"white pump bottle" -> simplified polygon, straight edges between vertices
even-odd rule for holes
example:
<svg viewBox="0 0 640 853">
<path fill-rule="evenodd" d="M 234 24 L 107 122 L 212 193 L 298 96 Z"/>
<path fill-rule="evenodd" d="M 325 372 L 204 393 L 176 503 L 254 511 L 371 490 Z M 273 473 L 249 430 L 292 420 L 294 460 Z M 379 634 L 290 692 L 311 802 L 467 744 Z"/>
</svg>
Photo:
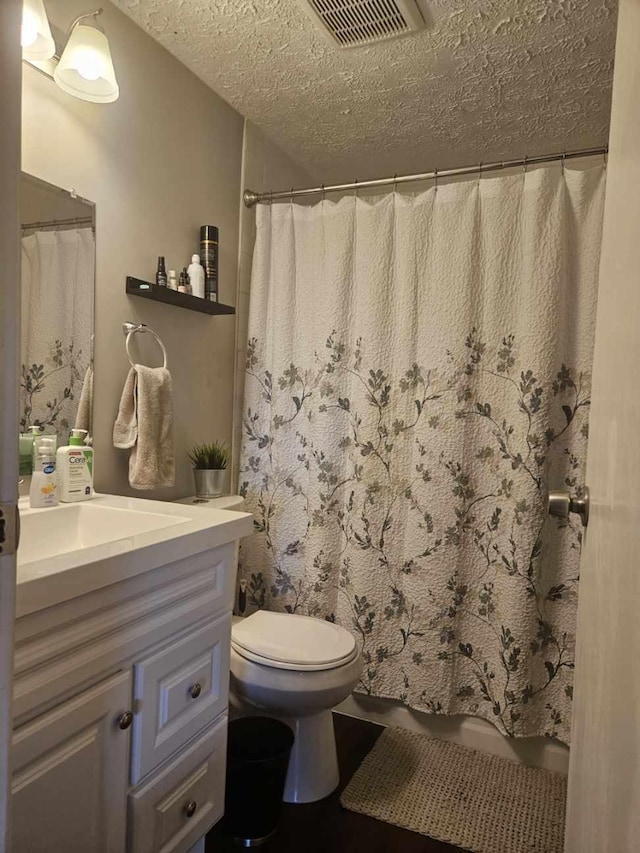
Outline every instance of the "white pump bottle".
<svg viewBox="0 0 640 853">
<path fill-rule="evenodd" d="M 199 298 L 204 298 L 205 294 L 205 272 L 203 267 L 200 262 L 200 256 L 197 254 L 193 254 L 191 263 L 188 268 L 188 273 L 193 295 Z"/>
<path fill-rule="evenodd" d="M 59 497 L 62 502 L 67 503 L 88 500 L 93 496 L 93 448 L 83 445 L 87 430 L 72 429 L 69 445 L 57 449 L 56 457 L 59 485 Z"/>
</svg>

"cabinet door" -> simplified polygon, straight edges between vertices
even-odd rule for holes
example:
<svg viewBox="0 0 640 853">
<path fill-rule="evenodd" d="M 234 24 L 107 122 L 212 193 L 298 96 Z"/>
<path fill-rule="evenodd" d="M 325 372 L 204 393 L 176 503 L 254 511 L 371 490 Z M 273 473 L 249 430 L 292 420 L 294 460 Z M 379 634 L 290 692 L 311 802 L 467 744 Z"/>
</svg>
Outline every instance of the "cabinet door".
<svg viewBox="0 0 640 853">
<path fill-rule="evenodd" d="M 131 672 L 125 672 L 110 678 L 15 731 L 13 741 L 13 853 L 121 853 L 125 848 L 127 780 L 130 729 L 122 730 L 119 726 L 119 716 L 130 708 L 131 696 Z"/>
</svg>

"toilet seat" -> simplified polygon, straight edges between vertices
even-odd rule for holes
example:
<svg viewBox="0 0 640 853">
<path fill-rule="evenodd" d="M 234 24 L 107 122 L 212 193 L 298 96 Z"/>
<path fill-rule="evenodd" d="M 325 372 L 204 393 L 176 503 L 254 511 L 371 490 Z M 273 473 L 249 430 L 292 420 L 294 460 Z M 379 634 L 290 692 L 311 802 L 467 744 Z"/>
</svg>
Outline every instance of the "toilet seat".
<svg viewBox="0 0 640 853">
<path fill-rule="evenodd" d="M 349 656 L 329 664 L 308 664 L 288 662 L 265 657 L 252 652 L 239 646 L 232 641 L 232 647 L 236 653 L 247 660 L 261 665 L 266 667 L 286 670 L 291 671 L 302 671 L 306 672 L 319 671 L 326 671 L 338 668 L 351 662 L 357 658 L 358 654 L 357 647 Z"/>
<path fill-rule="evenodd" d="M 257 611 L 250 616 L 236 621 L 233 626 L 231 644 L 236 653 L 248 660 L 267 667 L 292 671 L 319 671 L 335 669 L 351 662 L 358 656 L 358 649 L 352 635 L 339 625 L 316 618 L 269 611 Z"/>
</svg>

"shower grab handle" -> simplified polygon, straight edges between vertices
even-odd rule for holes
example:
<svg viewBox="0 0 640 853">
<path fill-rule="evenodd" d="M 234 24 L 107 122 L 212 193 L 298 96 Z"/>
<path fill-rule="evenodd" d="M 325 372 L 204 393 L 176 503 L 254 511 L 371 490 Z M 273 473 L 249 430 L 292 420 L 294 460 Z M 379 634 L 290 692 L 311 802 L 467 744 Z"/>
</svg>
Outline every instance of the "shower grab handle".
<svg viewBox="0 0 640 853">
<path fill-rule="evenodd" d="M 589 519 L 589 511 L 590 497 L 588 487 L 584 487 L 582 496 L 578 497 L 572 497 L 569 491 L 562 490 L 554 491 L 550 491 L 548 495 L 548 511 L 551 516 L 568 519 L 570 513 L 577 513 L 581 518 L 582 526 L 586 527 Z"/>
</svg>

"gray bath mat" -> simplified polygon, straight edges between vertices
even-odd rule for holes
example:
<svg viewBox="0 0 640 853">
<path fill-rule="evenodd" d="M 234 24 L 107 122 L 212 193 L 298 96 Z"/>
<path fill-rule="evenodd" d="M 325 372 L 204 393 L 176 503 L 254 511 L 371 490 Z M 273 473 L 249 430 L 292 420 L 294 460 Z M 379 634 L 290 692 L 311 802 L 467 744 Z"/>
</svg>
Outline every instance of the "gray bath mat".
<svg viewBox="0 0 640 853">
<path fill-rule="evenodd" d="M 508 760 L 400 728 L 387 728 L 359 768 L 341 796 L 341 803 L 346 808 L 477 853 L 562 853 L 564 839 L 566 776 L 548 771 L 527 767 Z"/>
</svg>

